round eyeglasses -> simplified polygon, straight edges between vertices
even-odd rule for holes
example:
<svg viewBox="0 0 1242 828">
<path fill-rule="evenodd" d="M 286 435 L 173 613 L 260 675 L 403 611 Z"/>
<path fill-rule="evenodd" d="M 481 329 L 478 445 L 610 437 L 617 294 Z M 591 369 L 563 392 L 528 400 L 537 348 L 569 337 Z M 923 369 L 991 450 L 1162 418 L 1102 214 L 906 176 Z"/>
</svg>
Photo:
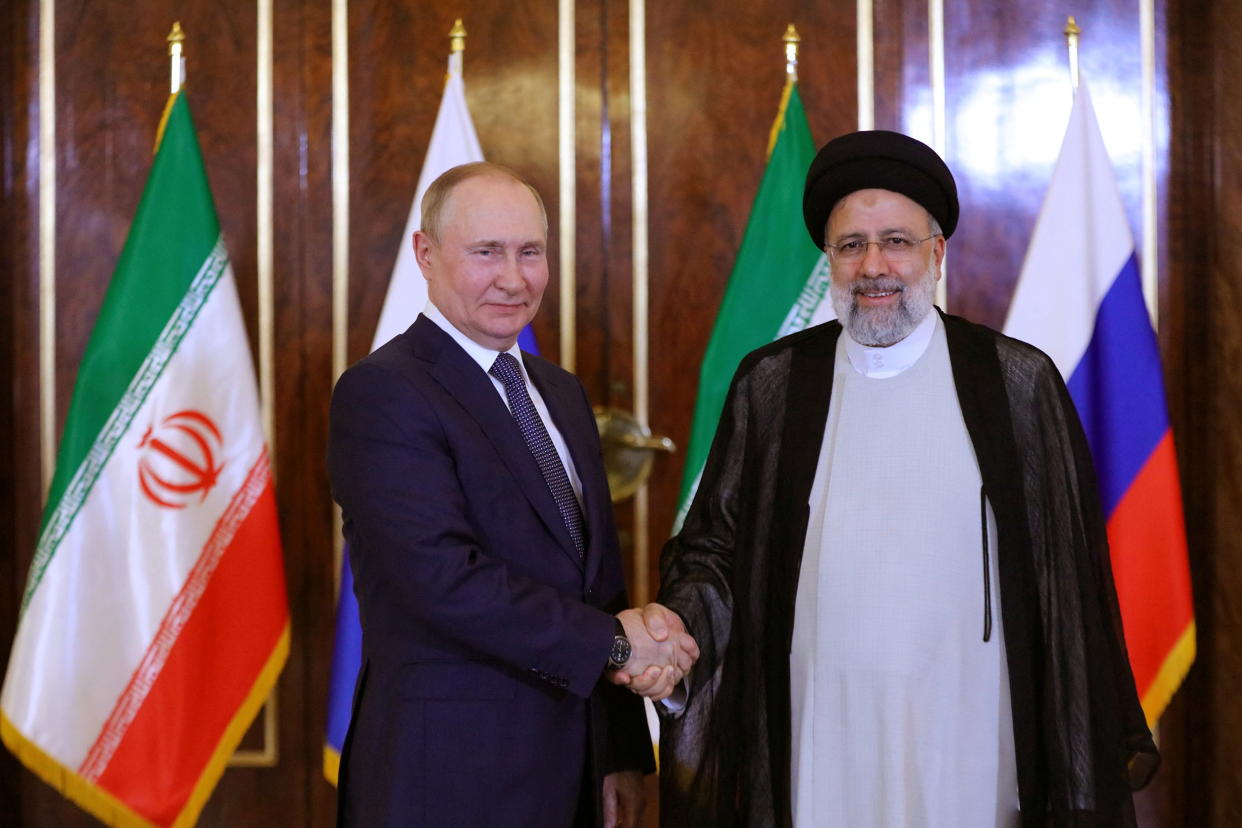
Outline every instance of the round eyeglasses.
<svg viewBox="0 0 1242 828">
<path fill-rule="evenodd" d="M 916 258 L 920 244 L 943 234 L 933 234 L 921 239 L 913 239 L 900 234 L 893 234 L 875 241 L 869 241 L 861 239 L 848 239 L 835 244 L 826 244 L 825 248 L 834 261 L 853 262 L 864 258 L 870 245 L 876 245 L 884 256 L 891 261 L 909 261 Z"/>
</svg>

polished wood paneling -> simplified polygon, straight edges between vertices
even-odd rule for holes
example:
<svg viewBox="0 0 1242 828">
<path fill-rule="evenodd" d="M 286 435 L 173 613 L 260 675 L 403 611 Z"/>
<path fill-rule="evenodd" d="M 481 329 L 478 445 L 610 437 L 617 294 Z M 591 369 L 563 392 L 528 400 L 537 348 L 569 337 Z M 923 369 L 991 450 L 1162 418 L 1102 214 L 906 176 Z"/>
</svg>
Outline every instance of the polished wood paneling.
<svg viewBox="0 0 1242 828">
<path fill-rule="evenodd" d="M 1235 771 L 1242 724 L 1236 689 L 1242 682 L 1242 532 L 1239 508 L 1242 501 L 1242 441 L 1236 428 L 1238 407 L 1242 402 L 1242 334 L 1237 323 L 1242 313 L 1242 224 L 1242 120 L 1233 109 L 1233 80 L 1242 67 L 1236 44 L 1242 29 L 1242 9 L 1229 5 L 1171 1 L 1168 13 L 1169 73 L 1171 90 L 1170 286 L 1167 325 L 1178 333 L 1165 351 L 1173 420 L 1182 470 L 1198 630 L 1198 658 L 1162 727 L 1165 765 L 1157 781 L 1161 826 L 1229 826 L 1242 823 L 1242 780 Z"/>
<path fill-rule="evenodd" d="M 38 518 L 40 478 L 40 459 L 37 441 L 27 437 L 38 434 L 38 365 L 29 347 L 38 337 L 38 159 L 33 151 L 38 139 L 38 109 L 31 106 L 37 83 L 37 3 L 15 2 L 4 5 L 0 15 L 0 30 L 7 47 L 0 51 L 0 189 L 0 279 L 4 298 L 0 303 L 0 363 L 7 379 L 0 394 L 0 473 L 5 481 L 0 498 L 0 522 L 11 530 L 14 545 L 31 546 Z M 0 635 L 12 628 L 7 603 L 0 600 Z M 21 590 L 1 573 L 0 596 Z M 0 567 L 17 567 L 11 555 L 1 555 Z M 24 566 L 13 576 L 24 575 Z"/>
<path fill-rule="evenodd" d="M 576 4 L 575 70 L 577 91 L 574 100 L 577 171 L 575 182 L 575 274 L 576 372 L 584 383 L 594 403 L 631 408 L 630 261 L 630 122 L 628 104 L 628 46 L 627 3 L 616 0 L 595 0 Z"/>
<path fill-rule="evenodd" d="M 38 249 L 38 157 L 30 151 L 38 137 L 38 110 L 32 106 L 37 85 L 37 3 L 28 1 L 0 4 L 0 38 L 6 46 L 0 52 L 0 291 L 0 418 L 0 530 L 0 637 L 6 646 L 13 636 L 29 554 L 24 551 L 33 548 L 39 515 L 40 476 L 37 351 L 30 346 L 37 341 Z M 30 778 L 8 751 L 0 751 L 0 809 L 9 814 L 20 810 Z M 6 647 L 0 661 L 8 661 Z"/>
</svg>

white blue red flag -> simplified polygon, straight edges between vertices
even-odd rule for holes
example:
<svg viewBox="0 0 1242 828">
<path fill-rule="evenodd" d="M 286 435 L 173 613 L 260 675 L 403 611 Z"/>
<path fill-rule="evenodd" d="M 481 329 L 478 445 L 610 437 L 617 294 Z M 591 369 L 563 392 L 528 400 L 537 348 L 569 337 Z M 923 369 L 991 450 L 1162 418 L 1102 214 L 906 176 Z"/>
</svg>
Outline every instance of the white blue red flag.
<svg viewBox="0 0 1242 828">
<path fill-rule="evenodd" d="M 1061 153 L 1039 216 L 1006 323 L 1005 333 L 1040 347 L 1050 355 L 1064 377 L 1083 424 L 1096 467 L 1127 646 L 1139 694 L 1149 723 L 1155 723 L 1195 659 L 1195 628 L 1178 471 L 1156 338 L 1144 299 L 1135 245 L 1085 81 L 1077 91 Z"/>
</svg>

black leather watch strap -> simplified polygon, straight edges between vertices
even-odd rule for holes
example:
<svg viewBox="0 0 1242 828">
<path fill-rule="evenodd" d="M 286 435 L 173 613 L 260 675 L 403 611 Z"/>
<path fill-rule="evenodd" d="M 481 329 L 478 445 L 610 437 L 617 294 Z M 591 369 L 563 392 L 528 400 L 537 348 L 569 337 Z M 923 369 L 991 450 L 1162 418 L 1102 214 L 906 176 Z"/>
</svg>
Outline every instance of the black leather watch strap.
<svg viewBox="0 0 1242 828">
<path fill-rule="evenodd" d="M 615 671 L 621 669 L 628 661 L 632 652 L 632 648 L 620 619 L 615 619 L 614 636 L 607 667 L 608 671 Z"/>
</svg>

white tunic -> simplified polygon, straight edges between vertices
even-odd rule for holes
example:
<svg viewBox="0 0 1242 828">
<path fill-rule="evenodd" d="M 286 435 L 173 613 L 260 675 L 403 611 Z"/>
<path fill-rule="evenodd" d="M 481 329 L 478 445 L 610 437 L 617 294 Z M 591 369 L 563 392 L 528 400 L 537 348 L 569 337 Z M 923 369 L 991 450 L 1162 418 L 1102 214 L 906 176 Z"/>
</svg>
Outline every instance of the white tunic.
<svg viewBox="0 0 1242 828">
<path fill-rule="evenodd" d="M 984 562 L 980 474 L 954 389 L 943 324 L 934 312 L 906 340 L 886 349 L 863 348 L 843 333 L 837 350 L 835 378 L 824 440 L 810 497 L 810 518 L 797 593 L 791 659 L 793 823 L 800 828 L 890 826 L 965 828 L 1017 825 L 1018 814 L 1015 759 L 1000 610 L 994 517 L 986 506 L 991 614 L 990 640 L 985 643 Z"/>
</svg>

